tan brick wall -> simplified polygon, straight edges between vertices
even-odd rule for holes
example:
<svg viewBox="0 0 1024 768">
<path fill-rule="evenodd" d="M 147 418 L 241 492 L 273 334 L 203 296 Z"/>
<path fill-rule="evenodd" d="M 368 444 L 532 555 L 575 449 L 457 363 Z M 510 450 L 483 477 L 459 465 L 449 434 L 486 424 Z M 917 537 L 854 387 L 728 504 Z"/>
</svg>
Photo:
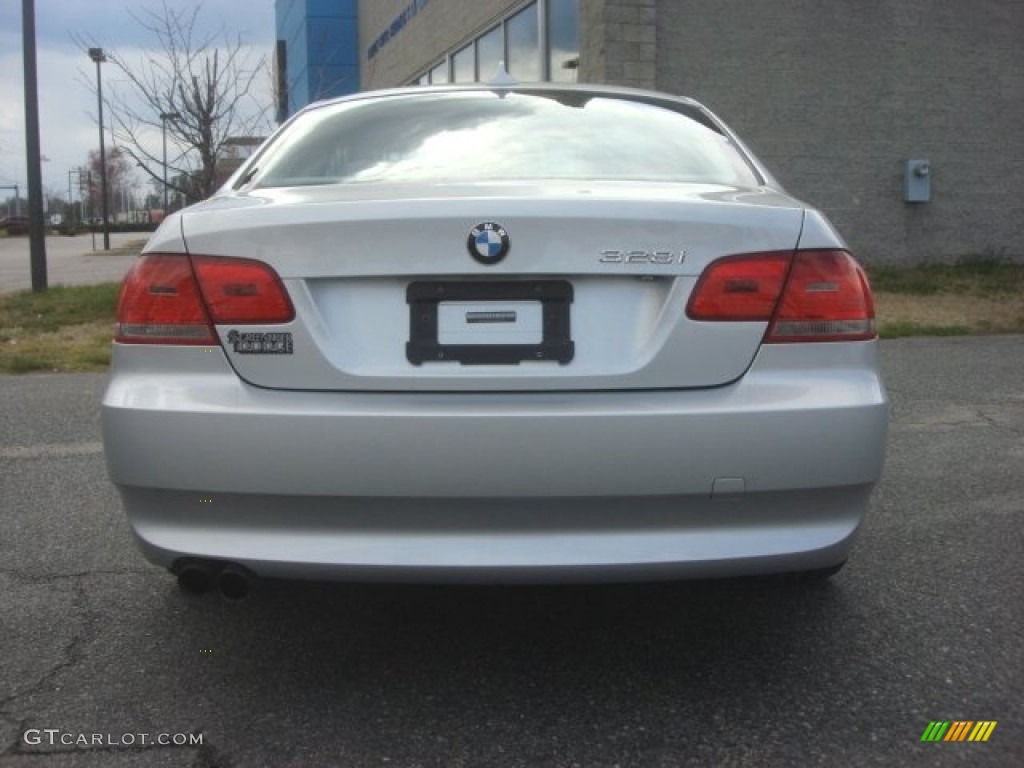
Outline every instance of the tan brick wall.
<svg viewBox="0 0 1024 768">
<path fill-rule="evenodd" d="M 580 81 L 645 88 L 655 88 L 656 77 L 658 0 L 581 0 L 581 50 Z"/>
<path fill-rule="evenodd" d="M 774 0 L 770 4 L 738 0 L 660 0 L 658 5 L 657 84 L 660 89 L 697 98 L 717 112 L 747 140 L 790 192 L 825 210 L 860 257 L 869 262 L 914 262 L 952 259 L 973 253 L 998 252 L 1024 259 L 1024 33 L 1024 4 L 1018 0 L 880 0 L 865 4 L 839 0 Z M 932 203 L 908 204 L 902 200 L 902 161 L 916 156 L 931 160 Z"/>
</svg>

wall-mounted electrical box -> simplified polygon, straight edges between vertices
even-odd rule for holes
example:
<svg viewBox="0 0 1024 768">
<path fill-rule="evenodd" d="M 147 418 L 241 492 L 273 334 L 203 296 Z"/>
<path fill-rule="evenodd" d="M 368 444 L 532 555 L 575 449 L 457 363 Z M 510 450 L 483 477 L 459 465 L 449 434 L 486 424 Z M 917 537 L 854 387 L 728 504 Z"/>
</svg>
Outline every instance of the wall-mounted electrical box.
<svg viewBox="0 0 1024 768">
<path fill-rule="evenodd" d="M 929 161 L 925 159 L 909 159 L 904 162 L 904 201 L 912 203 L 930 202 L 931 196 L 931 170 Z"/>
</svg>

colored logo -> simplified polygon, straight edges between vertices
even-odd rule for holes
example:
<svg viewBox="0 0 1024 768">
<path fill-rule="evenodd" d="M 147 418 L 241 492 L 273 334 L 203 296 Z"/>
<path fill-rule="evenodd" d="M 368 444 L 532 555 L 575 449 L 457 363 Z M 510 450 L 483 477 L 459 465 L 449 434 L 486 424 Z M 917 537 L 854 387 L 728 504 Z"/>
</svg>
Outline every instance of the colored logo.
<svg viewBox="0 0 1024 768">
<path fill-rule="evenodd" d="M 479 262 L 486 265 L 496 264 L 506 256 L 510 247 L 510 240 L 505 229 L 494 222 L 485 222 L 478 225 L 471 230 L 467 243 L 470 255 Z"/>
<path fill-rule="evenodd" d="M 921 742 L 960 741 L 982 742 L 988 740 L 998 721 L 931 721 L 921 737 Z"/>
</svg>

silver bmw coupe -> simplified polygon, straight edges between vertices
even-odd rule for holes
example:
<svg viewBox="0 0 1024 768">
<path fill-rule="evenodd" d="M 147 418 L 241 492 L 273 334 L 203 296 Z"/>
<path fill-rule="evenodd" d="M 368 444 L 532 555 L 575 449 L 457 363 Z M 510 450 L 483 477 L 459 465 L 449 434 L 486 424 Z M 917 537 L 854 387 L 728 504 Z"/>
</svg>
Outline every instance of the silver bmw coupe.
<svg viewBox="0 0 1024 768">
<path fill-rule="evenodd" d="M 383 90 L 312 105 L 284 124 L 214 197 L 166 218 L 124 280 L 119 300 L 111 377 L 101 408 L 106 460 L 142 552 L 195 593 L 217 584 L 227 596 L 241 597 L 254 577 L 362 580 L 511 582 L 644 580 L 782 573 L 827 577 L 845 562 L 883 467 L 887 419 L 870 288 L 861 268 L 823 214 L 788 195 L 731 130 L 697 102 L 652 92 L 603 87 L 505 84 Z"/>
</svg>

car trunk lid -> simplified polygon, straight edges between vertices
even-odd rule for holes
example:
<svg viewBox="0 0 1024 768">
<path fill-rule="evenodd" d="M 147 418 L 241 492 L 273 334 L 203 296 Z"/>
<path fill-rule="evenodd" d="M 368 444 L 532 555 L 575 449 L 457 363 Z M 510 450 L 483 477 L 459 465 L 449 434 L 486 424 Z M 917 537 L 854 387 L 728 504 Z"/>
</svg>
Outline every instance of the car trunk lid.
<svg viewBox="0 0 1024 768">
<path fill-rule="evenodd" d="M 340 185 L 264 190 L 216 198 L 184 213 L 183 235 L 190 254 L 256 259 L 270 265 L 283 280 L 297 313 L 292 323 L 264 327 L 216 326 L 229 358 L 241 377 L 258 386 L 286 389 L 392 391 L 594 390 L 717 386 L 737 379 L 749 366 L 763 338 L 766 322 L 707 323 L 686 318 L 686 305 L 697 279 L 709 263 L 728 254 L 794 250 L 804 221 L 802 205 L 777 191 L 706 185 L 571 182 L 562 184 Z M 265 344 L 259 340 L 284 333 L 289 344 Z M 489 262 L 488 250 L 504 257 Z M 452 355 L 464 346 L 477 351 Z"/>
</svg>

